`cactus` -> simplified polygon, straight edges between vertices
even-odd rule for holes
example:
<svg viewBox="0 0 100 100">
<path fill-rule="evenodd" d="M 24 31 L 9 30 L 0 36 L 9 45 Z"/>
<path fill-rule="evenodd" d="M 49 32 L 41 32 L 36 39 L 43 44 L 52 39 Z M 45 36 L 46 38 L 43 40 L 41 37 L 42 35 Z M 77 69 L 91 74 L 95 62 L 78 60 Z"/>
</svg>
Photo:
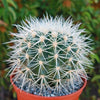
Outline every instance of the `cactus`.
<svg viewBox="0 0 100 100">
<path fill-rule="evenodd" d="M 31 18 L 26 19 L 26 21 L 22 21 L 22 25 L 14 25 L 18 28 L 18 33 L 10 33 L 15 37 L 9 42 L 14 44 L 15 45 L 8 47 L 13 50 L 10 53 L 10 57 L 8 61 L 11 64 L 9 73 L 12 73 L 9 75 L 14 75 L 13 80 L 13 82 L 17 83 L 18 87 L 23 90 L 26 90 L 27 92 L 34 91 L 34 94 L 45 96 L 47 96 L 47 94 L 51 96 L 57 96 L 69 94 L 70 94 L 72 90 L 74 92 L 77 88 L 82 86 L 83 82 L 82 78 L 88 79 L 87 78 L 86 69 L 91 66 L 91 62 L 87 57 L 88 54 L 91 53 L 91 46 L 90 48 L 91 41 L 90 37 L 85 35 L 81 35 L 82 33 L 86 33 L 84 29 L 79 29 L 80 24 L 73 24 L 72 18 L 67 18 L 69 19 L 65 20 L 61 17 L 57 17 L 53 18 L 48 16 L 41 19 L 35 18 L 29 17 Z M 50 95 L 52 91 L 54 95 Z"/>
</svg>

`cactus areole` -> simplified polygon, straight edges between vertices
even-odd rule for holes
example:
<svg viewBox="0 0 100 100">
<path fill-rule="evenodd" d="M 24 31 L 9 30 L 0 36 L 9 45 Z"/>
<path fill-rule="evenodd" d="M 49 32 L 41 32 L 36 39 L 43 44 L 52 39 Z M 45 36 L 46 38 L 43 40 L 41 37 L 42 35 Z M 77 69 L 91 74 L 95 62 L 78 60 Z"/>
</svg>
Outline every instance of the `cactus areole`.
<svg viewBox="0 0 100 100">
<path fill-rule="evenodd" d="M 79 29 L 80 24 L 73 24 L 73 22 L 71 18 L 64 20 L 64 18 L 60 17 L 55 17 L 55 18 L 48 16 L 47 16 L 42 19 L 34 18 L 30 17 L 24 21 L 23 20 L 21 25 L 14 25 L 18 28 L 18 33 L 10 33 L 15 37 L 9 42 L 14 44 L 15 45 L 8 47 L 13 50 L 10 53 L 10 57 L 8 61 L 11 65 L 10 66 L 10 70 L 9 72 L 11 76 L 11 81 L 16 91 L 18 96 L 18 100 L 55 100 L 53 99 L 61 100 L 59 99 L 66 100 L 78 100 L 79 96 L 81 93 L 86 84 L 87 77 L 86 70 L 86 69 L 92 65 L 91 61 L 87 57 L 90 52 L 91 54 L 91 50 L 90 43 L 91 45 L 91 40 L 89 36 L 86 36 L 85 31 L 84 29 Z"/>
</svg>

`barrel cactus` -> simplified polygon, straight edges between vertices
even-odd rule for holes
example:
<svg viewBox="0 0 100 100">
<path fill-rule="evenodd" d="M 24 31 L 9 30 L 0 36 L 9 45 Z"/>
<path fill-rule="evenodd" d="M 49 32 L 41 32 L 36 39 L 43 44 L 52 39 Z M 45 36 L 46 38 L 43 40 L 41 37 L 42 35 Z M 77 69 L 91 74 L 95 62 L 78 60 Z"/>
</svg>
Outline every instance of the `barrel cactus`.
<svg viewBox="0 0 100 100">
<path fill-rule="evenodd" d="M 91 61 L 87 57 L 90 52 L 91 54 L 91 46 L 90 48 L 91 41 L 90 37 L 84 34 L 85 30 L 83 29 L 79 29 L 80 24 L 74 24 L 71 18 L 66 19 L 68 20 L 64 20 L 64 18 L 60 17 L 55 17 L 55 18 L 46 16 L 42 19 L 34 18 L 31 17 L 26 19 L 25 21 L 22 21 L 21 25 L 14 25 L 18 28 L 18 33 L 10 33 L 15 37 L 9 42 L 14 44 L 15 45 L 8 47 L 13 50 L 10 53 L 10 57 L 8 61 L 11 65 L 10 66 L 10 72 L 9 70 L 10 75 L 14 75 L 13 80 L 13 81 L 21 90 L 25 90 L 27 92 L 43 96 L 58 96 L 70 94 L 74 92 L 78 89 L 84 84 L 83 79 L 87 79 L 86 68 L 92 65 Z"/>
</svg>

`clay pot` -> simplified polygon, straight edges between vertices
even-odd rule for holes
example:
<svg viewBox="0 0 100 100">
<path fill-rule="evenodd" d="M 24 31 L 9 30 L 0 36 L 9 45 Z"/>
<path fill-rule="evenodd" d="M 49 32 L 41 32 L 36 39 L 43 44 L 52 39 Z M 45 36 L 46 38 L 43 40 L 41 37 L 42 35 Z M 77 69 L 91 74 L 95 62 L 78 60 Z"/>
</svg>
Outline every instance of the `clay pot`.
<svg viewBox="0 0 100 100">
<path fill-rule="evenodd" d="M 63 96 L 51 97 L 45 97 L 31 94 L 24 91 L 23 91 L 16 86 L 13 82 L 12 80 L 12 76 L 10 76 L 10 80 L 13 86 L 15 91 L 16 91 L 17 95 L 17 99 L 20 100 L 79 100 L 79 97 L 85 87 L 87 83 L 87 80 L 83 79 L 84 83 L 84 85 L 77 91 L 71 94 Z"/>
</svg>

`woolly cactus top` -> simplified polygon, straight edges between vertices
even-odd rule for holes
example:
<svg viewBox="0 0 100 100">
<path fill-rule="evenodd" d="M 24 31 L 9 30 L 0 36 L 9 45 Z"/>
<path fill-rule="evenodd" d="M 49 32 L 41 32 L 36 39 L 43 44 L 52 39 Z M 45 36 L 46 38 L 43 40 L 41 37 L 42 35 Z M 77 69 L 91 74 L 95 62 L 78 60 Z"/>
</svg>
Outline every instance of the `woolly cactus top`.
<svg viewBox="0 0 100 100">
<path fill-rule="evenodd" d="M 66 21 L 61 17 L 55 17 L 54 20 L 51 16 L 50 19 L 48 16 L 43 19 L 31 18 L 33 17 L 31 17 L 25 21 L 22 22 L 22 25 L 14 25 L 18 28 L 18 33 L 10 33 L 15 37 L 10 42 L 12 43 L 13 41 L 14 45 L 9 47 L 9 48 L 13 49 L 10 53 L 10 59 L 8 60 L 11 64 L 11 70 L 10 68 L 11 75 L 15 75 L 13 81 L 17 81 L 21 79 L 21 90 L 27 83 L 28 85 L 28 89 L 31 87 L 39 88 L 40 89 L 39 94 L 42 95 L 43 91 L 47 89 L 49 89 L 53 90 L 57 92 L 62 92 L 63 88 L 65 92 L 70 92 L 70 89 L 74 89 L 76 86 L 76 84 L 79 85 L 83 82 L 81 78 L 87 78 L 87 76 L 85 70 L 87 67 L 91 65 L 91 62 L 87 57 L 88 54 L 91 53 L 91 47 L 89 46 L 91 41 L 89 38 L 84 35 L 81 35 L 81 33 L 84 33 L 84 29 L 79 29 L 80 24 L 78 24 L 74 25 L 72 20 L 69 17 Z"/>
</svg>

